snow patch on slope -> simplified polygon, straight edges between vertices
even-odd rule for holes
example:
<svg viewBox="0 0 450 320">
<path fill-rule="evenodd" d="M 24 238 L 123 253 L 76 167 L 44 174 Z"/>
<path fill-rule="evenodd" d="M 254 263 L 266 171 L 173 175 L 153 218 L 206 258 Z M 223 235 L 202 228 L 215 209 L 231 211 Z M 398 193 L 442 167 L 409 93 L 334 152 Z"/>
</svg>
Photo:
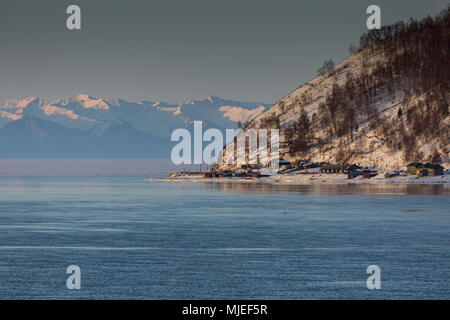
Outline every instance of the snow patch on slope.
<svg viewBox="0 0 450 320">
<path fill-rule="evenodd" d="M 264 112 L 265 109 L 264 106 L 261 106 L 252 110 L 250 110 L 235 106 L 223 106 L 218 109 L 223 112 L 224 117 L 228 117 L 230 121 L 237 122 L 239 121 L 244 122 L 248 122 L 248 121 Z"/>
<path fill-rule="evenodd" d="M 17 120 L 22 118 L 22 115 L 19 115 L 11 113 L 4 111 L 0 111 L 0 118 L 5 118 L 10 120 L 13 121 Z"/>
<path fill-rule="evenodd" d="M 109 110 L 109 106 L 101 99 L 94 99 L 84 94 L 80 94 L 75 97 L 75 99 L 81 103 L 84 108 L 90 109 L 94 109 Z"/>
<path fill-rule="evenodd" d="M 74 120 L 79 119 L 90 121 L 96 121 L 91 119 L 77 115 L 72 110 L 68 110 L 63 108 L 51 105 L 46 105 L 42 107 L 41 108 L 46 116 L 54 115 L 58 115 L 67 117 Z"/>
</svg>

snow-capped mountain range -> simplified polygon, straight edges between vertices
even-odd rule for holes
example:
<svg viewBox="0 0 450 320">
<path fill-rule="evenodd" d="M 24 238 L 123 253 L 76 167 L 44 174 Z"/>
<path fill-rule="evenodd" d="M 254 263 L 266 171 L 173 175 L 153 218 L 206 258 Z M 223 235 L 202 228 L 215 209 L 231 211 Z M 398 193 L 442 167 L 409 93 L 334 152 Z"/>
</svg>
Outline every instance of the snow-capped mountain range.
<svg viewBox="0 0 450 320">
<path fill-rule="evenodd" d="M 88 157 L 170 157 L 170 135 L 173 130 L 179 128 L 190 128 L 195 120 L 202 120 L 205 128 L 215 128 L 219 129 L 236 128 L 239 122 L 244 123 L 267 110 L 271 105 L 255 102 L 242 102 L 223 99 L 211 96 L 201 100 L 190 100 L 179 104 L 145 101 L 132 102 L 119 99 L 103 99 L 81 94 L 74 97 L 49 102 L 42 99 L 33 97 L 17 100 L 0 100 L 0 157 L 17 158 L 26 157 L 50 158 L 69 157 L 83 158 Z"/>
</svg>

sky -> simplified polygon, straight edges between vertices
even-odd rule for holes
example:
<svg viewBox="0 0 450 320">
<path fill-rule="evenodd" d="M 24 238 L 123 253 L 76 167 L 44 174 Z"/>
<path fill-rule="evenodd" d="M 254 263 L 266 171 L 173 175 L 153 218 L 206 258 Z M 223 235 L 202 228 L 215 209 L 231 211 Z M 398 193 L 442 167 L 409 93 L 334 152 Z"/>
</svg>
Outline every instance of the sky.
<svg viewBox="0 0 450 320">
<path fill-rule="evenodd" d="M 132 101 L 147 100 L 174 103 L 213 95 L 228 99 L 273 103 L 316 75 L 318 68 L 325 59 L 333 59 L 336 63 L 347 57 L 350 43 L 358 43 L 360 35 L 366 31 L 366 8 L 372 4 L 380 5 L 382 25 L 437 13 L 448 5 L 448 0 L 392 0 L 384 1 L 362 0 L 220 0 L 89 0 L 85 1 L 47 0 L 1 0 L 0 8 L 0 99 L 14 99 L 34 96 L 50 100 L 84 93 L 94 97 L 120 98 Z M 66 9 L 71 3 L 81 7 L 82 30 L 68 30 L 66 26 Z"/>
</svg>

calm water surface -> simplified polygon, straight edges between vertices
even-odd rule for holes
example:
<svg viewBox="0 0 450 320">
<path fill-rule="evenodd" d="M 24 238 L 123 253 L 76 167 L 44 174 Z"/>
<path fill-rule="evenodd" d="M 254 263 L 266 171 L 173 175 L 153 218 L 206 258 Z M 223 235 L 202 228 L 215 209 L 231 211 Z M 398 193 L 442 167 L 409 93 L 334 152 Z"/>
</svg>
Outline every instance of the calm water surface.
<svg viewBox="0 0 450 320">
<path fill-rule="evenodd" d="M 450 298 L 450 188 L 445 186 L 263 186 L 219 184 L 145 182 L 141 177 L 1 177 L 0 182 L 0 299 L 64 299 L 68 298 L 111 299 L 342 299 Z M 81 266 L 82 290 L 67 290 L 66 285 L 66 268 L 73 264 Z M 366 286 L 366 268 L 374 263 L 381 268 L 382 290 L 368 290 Z"/>
</svg>

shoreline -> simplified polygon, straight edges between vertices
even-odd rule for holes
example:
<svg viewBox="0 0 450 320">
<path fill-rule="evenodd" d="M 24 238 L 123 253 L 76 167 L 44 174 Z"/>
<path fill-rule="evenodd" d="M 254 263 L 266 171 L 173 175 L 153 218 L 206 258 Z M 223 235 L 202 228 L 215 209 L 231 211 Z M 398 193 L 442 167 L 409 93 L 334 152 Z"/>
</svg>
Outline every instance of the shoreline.
<svg viewBox="0 0 450 320">
<path fill-rule="evenodd" d="M 256 178 L 240 178 L 236 177 L 214 178 L 205 178 L 198 176 L 189 176 L 145 179 L 145 181 L 188 183 L 194 182 L 197 183 L 225 183 L 248 184 L 265 184 L 288 185 L 313 185 L 317 184 L 332 185 L 358 184 L 365 185 L 409 185 L 413 184 L 422 185 L 440 185 L 449 186 L 449 175 L 422 177 L 412 176 L 401 176 L 390 178 L 386 178 L 380 175 L 374 177 L 370 179 L 365 179 L 361 177 L 357 177 L 353 179 L 348 179 L 347 175 L 339 174 L 296 174 L 292 175 L 278 174 L 270 177 Z"/>
</svg>

